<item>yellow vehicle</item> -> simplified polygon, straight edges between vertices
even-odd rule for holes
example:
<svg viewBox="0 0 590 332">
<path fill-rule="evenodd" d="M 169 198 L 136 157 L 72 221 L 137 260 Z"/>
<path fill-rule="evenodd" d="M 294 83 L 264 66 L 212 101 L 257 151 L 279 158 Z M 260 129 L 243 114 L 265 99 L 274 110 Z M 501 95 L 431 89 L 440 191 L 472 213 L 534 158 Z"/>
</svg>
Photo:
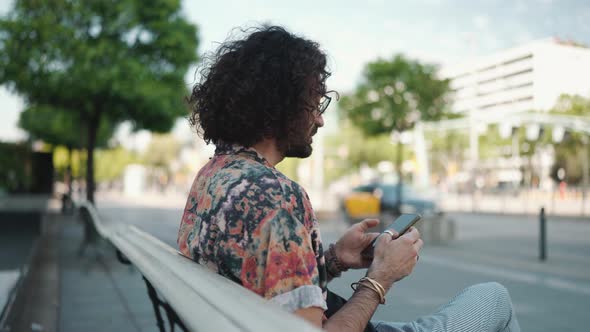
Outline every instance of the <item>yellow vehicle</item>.
<svg viewBox="0 0 590 332">
<path fill-rule="evenodd" d="M 346 216 L 351 219 L 360 219 L 372 217 L 378 217 L 380 214 L 380 198 L 372 193 L 364 192 L 352 192 L 344 198 L 344 205 Z"/>
<path fill-rule="evenodd" d="M 398 186 L 394 184 L 373 183 L 373 184 L 362 185 L 355 188 L 343 198 L 341 208 L 344 218 L 347 222 L 352 223 L 359 221 L 365 218 L 378 218 L 382 221 L 378 227 L 384 228 L 387 224 L 397 217 L 396 208 L 398 204 Z M 402 187 L 402 201 L 400 207 L 402 213 L 418 213 L 423 216 L 442 215 L 442 213 L 434 200 L 423 196 L 418 193 L 413 191 L 407 184 Z"/>
</svg>

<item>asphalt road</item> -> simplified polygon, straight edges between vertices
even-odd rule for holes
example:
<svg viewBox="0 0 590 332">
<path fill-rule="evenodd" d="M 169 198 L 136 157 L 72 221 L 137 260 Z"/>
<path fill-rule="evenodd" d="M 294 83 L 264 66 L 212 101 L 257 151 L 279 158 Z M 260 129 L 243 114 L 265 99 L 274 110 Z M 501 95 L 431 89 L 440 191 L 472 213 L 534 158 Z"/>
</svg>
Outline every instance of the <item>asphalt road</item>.
<svg viewBox="0 0 590 332">
<path fill-rule="evenodd" d="M 496 281 L 504 285 L 510 292 L 523 331 L 587 331 L 590 323 L 590 220 L 573 220 L 548 217 L 548 259 L 541 263 L 538 258 L 538 243 L 539 227 L 537 217 L 471 214 L 450 214 L 456 221 L 457 236 L 455 240 L 445 245 L 426 245 L 421 254 L 419 263 L 410 276 L 396 284 L 388 295 L 387 304 L 380 307 L 374 317 L 379 320 L 400 321 L 411 320 L 433 311 L 465 287 L 481 282 Z M 132 224 L 152 234 L 171 246 L 175 246 L 177 230 L 182 212 L 182 207 L 164 208 L 146 207 L 113 201 L 102 200 L 98 205 L 100 213 L 107 222 Z M 332 290 L 345 297 L 351 296 L 352 291 L 348 285 L 364 275 L 364 271 L 351 271 L 329 285 Z M 336 220 L 321 220 L 324 244 L 334 242 L 346 226 Z"/>
</svg>

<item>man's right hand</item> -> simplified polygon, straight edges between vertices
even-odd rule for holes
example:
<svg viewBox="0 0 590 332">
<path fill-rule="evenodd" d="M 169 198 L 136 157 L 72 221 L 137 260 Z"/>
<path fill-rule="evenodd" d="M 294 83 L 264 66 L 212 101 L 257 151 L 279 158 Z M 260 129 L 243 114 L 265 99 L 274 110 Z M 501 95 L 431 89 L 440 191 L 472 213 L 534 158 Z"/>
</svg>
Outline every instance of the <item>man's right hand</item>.
<svg viewBox="0 0 590 332">
<path fill-rule="evenodd" d="M 423 244 L 418 231 L 412 227 L 407 233 L 400 237 L 395 233 L 393 237 L 386 233 L 379 237 L 375 248 L 373 261 L 366 275 L 378 282 L 388 291 L 393 283 L 403 278 L 411 273 L 416 263 L 418 254 Z M 365 287 L 359 287 L 345 305 L 340 309 L 324 323 L 323 328 L 328 331 L 363 331 L 379 304 L 379 300 L 374 291 Z M 322 319 L 322 310 L 318 308 L 307 308 L 298 310 L 296 314 L 320 326 Z"/>
<path fill-rule="evenodd" d="M 367 273 L 367 276 L 379 282 L 387 291 L 394 282 L 398 281 L 411 274 L 417 261 L 418 254 L 424 244 L 417 229 L 413 227 L 401 237 L 394 232 L 394 236 L 390 236 L 388 233 L 384 233 L 377 239 L 377 243 L 375 248 L 373 261 Z"/>
</svg>

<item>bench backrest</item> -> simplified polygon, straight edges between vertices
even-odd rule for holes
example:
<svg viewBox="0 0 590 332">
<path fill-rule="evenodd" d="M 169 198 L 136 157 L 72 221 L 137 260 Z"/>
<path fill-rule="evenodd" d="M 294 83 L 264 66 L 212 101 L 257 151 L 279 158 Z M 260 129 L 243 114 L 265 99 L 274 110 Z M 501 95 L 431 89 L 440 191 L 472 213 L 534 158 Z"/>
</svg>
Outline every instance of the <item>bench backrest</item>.
<svg viewBox="0 0 590 332">
<path fill-rule="evenodd" d="M 176 250 L 134 226 L 124 225 L 108 226 L 102 223 L 94 206 L 84 201 L 80 208 L 87 209 L 96 230 L 101 236 L 111 242 L 143 275 L 176 312 L 186 327 L 192 331 L 279 331 L 283 332 L 298 331 L 320 331 L 305 321 L 265 301 L 260 297 L 235 283 L 215 273 L 185 257 Z"/>
</svg>

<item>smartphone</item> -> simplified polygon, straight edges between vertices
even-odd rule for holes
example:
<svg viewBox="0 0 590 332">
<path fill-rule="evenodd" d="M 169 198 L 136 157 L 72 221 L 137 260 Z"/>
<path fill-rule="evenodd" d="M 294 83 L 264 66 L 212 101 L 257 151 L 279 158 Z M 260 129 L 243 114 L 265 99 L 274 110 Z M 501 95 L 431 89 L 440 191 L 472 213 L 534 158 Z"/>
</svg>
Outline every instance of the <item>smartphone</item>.
<svg viewBox="0 0 590 332">
<path fill-rule="evenodd" d="M 400 236 L 407 232 L 409 229 L 411 227 L 422 218 L 420 214 L 401 214 L 398 218 L 391 223 L 387 230 L 392 230 L 397 232 Z M 377 236 L 363 252 L 362 254 L 372 256 L 375 245 L 376 246 Z"/>
</svg>

